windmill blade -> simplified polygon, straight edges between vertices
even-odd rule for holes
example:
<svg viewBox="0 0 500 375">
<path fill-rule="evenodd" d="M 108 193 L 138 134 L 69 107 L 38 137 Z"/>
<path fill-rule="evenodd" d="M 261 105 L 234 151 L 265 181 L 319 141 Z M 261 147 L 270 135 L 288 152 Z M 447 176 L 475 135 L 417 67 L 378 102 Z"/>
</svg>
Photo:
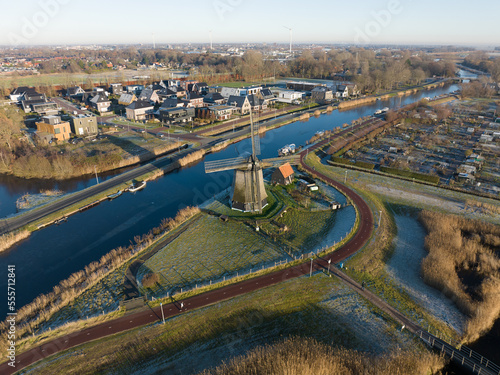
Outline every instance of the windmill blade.
<svg viewBox="0 0 500 375">
<path fill-rule="evenodd" d="M 212 173 L 222 171 L 238 169 L 246 169 L 251 168 L 251 165 L 246 158 L 240 157 L 229 159 L 214 161 L 209 161 L 205 162 L 205 173 Z"/>
<path fill-rule="evenodd" d="M 255 151 L 255 155 L 260 155 L 261 153 L 261 146 L 259 132 L 259 124 L 257 123 L 255 123 L 253 127 L 254 128 L 253 139 L 254 137 Z"/>
<path fill-rule="evenodd" d="M 296 154 L 297 155 L 292 155 L 285 157 L 272 158 L 260 160 L 261 164 L 263 168 L 277 167 L 285 163 L 288 163 L 292 165 L 299 165 L 300 163 L 300 155 Z"/>
</svg>

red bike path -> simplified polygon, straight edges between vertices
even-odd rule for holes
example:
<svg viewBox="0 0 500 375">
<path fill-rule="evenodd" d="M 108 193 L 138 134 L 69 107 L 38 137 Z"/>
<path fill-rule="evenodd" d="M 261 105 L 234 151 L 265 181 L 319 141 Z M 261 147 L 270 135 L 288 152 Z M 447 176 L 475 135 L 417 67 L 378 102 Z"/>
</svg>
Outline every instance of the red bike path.
<svg viewBox="0 0 500 375">
<path fill-rule="evenodd" d="M 162 320 L 162 313 L 159 306 L 110 321 L 79 331 L 61 337 L 50 341 L 16 356 L 15 367 L 10 367 L 6 361 L 0 365 L 0 374 L 9 375 L 51 355 L 84 343 Z M 308 274 L 311 268 L 311 262 L 307 261 L 305 263 L 216 289 L 184 300 L 178 301 L 163 306 L 163 312 L 165 319 L 199 308 L 203 307 L 270 286 L 291 279 Z M 373 228 L 373 217 L 370 209 L 367 204 L 357 193 L 345 186 L 322 174 L 305 164 L 304 159 L 307 151 L 303 151 L 300 155 L 302 168 L 308 172 L 322 179 L 345 194 L 357 208 L 359 225 L 358 229 L 352 238 L 337 250 L 321 258 L 313 259 L 313 271 L 327 268 L 329 259 L 333 263 L 339 262 L 354 254 L 367 242 L 371 235 Z M 325 140 L 308 149 L 312 151 L 322 146 L 329 141 Z"/>
</svg>

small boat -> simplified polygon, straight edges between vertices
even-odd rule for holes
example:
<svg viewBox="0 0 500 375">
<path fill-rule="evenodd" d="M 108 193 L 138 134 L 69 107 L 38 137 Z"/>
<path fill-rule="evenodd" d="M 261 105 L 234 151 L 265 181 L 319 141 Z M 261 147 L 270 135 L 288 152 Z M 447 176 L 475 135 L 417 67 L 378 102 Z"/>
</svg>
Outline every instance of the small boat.
<svg viewBox="0 0 500 375">
<path fill-rule="evenodd" d="M 294 144 L 288 144 L 290 145 L 285 145 L 285 146 L 278 150 L 278 155 L 281 156 L 286 156 L 292 154 L 294 154 L 296 151 L 296 145 Z"/>
<path fill-rule="evenodd" d="M 146 181 L 143 181 L 139 183 L 133 183 L 128 189 L 129 192 L 134 192 L 138 191 L 142 189 L 146 186 Z"/>
<path fill-rule="evenodd" d="M 119 190 L 119 191 L 113 194 L 108 195 L 107 198 L 110 200 L 114 199 L 118 197 L 123 194 L 123 190 Z"/>
<path fill-rule="evenodd" d="M 66 218 L 65 216 L 55 221 L 55 224 L 58 225 L 62 223 L 63 222 L 67 221 L 67 216 Z"/>
</svg>

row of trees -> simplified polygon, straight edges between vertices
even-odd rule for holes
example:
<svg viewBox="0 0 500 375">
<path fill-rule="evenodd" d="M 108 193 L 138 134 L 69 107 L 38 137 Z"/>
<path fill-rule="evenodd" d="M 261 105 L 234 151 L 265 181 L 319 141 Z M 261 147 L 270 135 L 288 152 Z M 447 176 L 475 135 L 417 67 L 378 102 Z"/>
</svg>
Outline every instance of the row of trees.
<svg viewBox="0 0 500 375">
<path fill-rule="evenodd" d="M 401 85 L 418 84 L 428 77 L 437 76 L 454 76 L 456 69 L 454 63 L 447 61 L 435 61 L 434 57 L 423 52 L 391 50 L 384 49 L 379 51 L 361 48 L 322 50 L 302 50 L 296 58 L 283 63 L 267 54 L 265 50 L 252 49 L 245 52 L 243 56 L 226 56 L 210 53 L 185 53 L 181 50 L 167 49 L 138 49 L 131 47 L 122 49 L 95 51 L 64 51 L 66 55 L 55 56 L 55 51 L 37 51 L 51 58 L 43 60 L 40 64 L 42 72 L 88 73 L 108 69 L 107 63 L 135 68 L 139 64 L 161 63 L 170 68 L 181 68 L 190 69 L 208 82 L 220 82 L 219 76 L 230 76 L 249 81 L 270 77 L 283 76 L 293 76 L 309 78 L 325 78 L 343 80 L 354 80 L 363 91 L 368 92 L 391 89 Z M 34 55 L 32 60 L 37 61 Z"/>
</svg>

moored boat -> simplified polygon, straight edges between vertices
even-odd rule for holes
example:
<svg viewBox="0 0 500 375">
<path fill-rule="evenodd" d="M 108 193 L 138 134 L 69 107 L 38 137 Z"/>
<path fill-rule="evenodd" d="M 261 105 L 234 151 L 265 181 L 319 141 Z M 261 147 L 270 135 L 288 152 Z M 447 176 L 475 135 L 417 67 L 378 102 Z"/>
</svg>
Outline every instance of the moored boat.
<svg viewBox="0 0 500 375">
<path fill-rule="evenodd" d="M 129 192 L 135 192 L 143 189 L 146 185 L 146 181 L 143 181 L 139 183 L 133 183 L 128 189 Z"/>
<path fill-rule="evenodd" d="M 123 194 L 123 190 L 119 190 L 119 191 L 113 194 L 108 195 L 107 198 L 110 200 L 114 199 L 118 197 Z"/>
</svg>

